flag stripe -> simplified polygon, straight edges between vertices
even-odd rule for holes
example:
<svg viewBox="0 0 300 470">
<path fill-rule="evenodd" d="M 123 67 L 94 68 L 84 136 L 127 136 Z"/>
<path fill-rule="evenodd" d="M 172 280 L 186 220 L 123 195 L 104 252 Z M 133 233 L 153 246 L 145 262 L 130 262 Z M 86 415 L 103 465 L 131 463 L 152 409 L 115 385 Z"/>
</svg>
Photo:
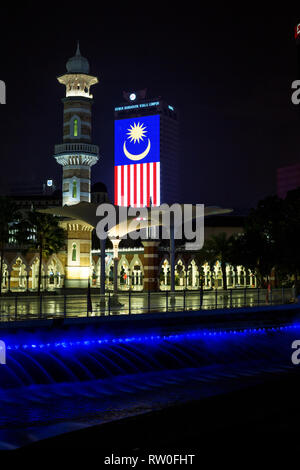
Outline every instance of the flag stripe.
<svg viewBox="0 0 300 470">
<path fill-rule="evenodd" d="M 157 163 L 157 186 L 156 184 L 157 192 L 157 200 L 156 205 L 159 206 L 160 206 L 161 203 L 160 198 L 160 163 Z"/>
<path fill-rule="evenodd" d="M 156 206 L 157 202 L 157 166 L 156 162 L 154 162 L 153 167 L 153 185 L 154 189 L 153 196 L 153 205 Z"/>
<path fill-rule="evenodd" d="M 131 179 L 130 186 L 130 201 L 129 205 L 134 205 L 134 165 L 130 165 L 130 181 Z"/>
<path fill-rule="evenodd" d="M 149 163 L 146 163 L 147 167 L 148 167 L 147 170 L 147 205 L 149 208 L 150 204 L 150 168 Z"/>
<path fill-rule="evenodd" d="M 118 205 L 121 205 L 121 169 L 119 165 L 118 170 Z"/>
<path fill-rule="evenodd" d="M 114 194 L 114 204 L 117 205 L 118 203 L 118 168 L 119 167 L 115 166 L 115 173 L 114 171 L 115 176 L 115 180 L 114 185 L 115 183 Z"/>
<path fill-rule="evenodd" d="M 124 201 L 124 167 L 122 164 L 121 169 L 121 198 L 120 205 L 123 205 Z"/>
<path fill-rule="evenodd" d="M 127 165 L 121 165 L 115 166 L 114 174 L 115 176 L 115 185 L 114 192 L 115 204 L 123 206 L 133 206 L 137 207 L 141 206 L 150 206 L 150 200 L 152 205 L 156 206 L 160 205 L 160 162 L 151 162 L 151 163 Z"/>
<path fill-rule="evenodd" d="M 127 204 L 127 199 L 128 181 L 128 165 L 127 165 L 125 166 L 124 167 L 124 193 L 123 206 L 126 206 Z"/>
<path fill-rule="evenodd" d="M 135 208 L 137 205 L 137 165 L 134 165 L 134 201 L 133 203 Z"/>
<path fill-rule="evenodd" d="M 147 177 L 148 167 L 146 164 L 145 167 L 143 182 L 143 189 L 144 187 L 143 194 L 143 206 L 147 206 L 147 196 L 148 192 Z"/>
<path fill-rule="evenodd" d="M 149 163 L 150 167 L 150 192 L 151 204 L 153 204 L 153 163 Z"/>
<path fill-rule="evenodd" d="M 140 206 L 143 206 L 143 202 L 144 200 L 143 196 L 144 192 L 144 176 L 143 174 L 144 164 L 141 164 L 140 167 Z"/>
<path fill-rule="evenodd" d="M 138 164 L 136 165 L 137 167 L 137 207 L 140 207 L 140 191 L 141 193 L 140 186 L 140 166 L 142 165 Z"/>
<path fill-rule="evenodd" d="M 131 186 L 130 169 L 130 165 L 128 165 L 127 168 L 127 204 L 125 205 L 130 206 L 130 194 Z"/>
</svg>

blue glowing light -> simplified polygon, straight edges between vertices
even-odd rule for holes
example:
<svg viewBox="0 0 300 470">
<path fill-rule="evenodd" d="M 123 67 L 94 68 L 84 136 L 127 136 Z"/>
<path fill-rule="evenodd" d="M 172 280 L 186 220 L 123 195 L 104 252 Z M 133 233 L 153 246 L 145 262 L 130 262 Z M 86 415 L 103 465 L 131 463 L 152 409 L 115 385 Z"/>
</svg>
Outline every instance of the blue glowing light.
<svg viewBox="0 0 300 470">
<path fill-rule="evenodd" d="M 141 108 L 145 108 L 150 107 L 157 106 L 159 105 L 159 101 L 153 101 L 155 102 L 143 103 L 133 105 L 129 105 L 125 106 L 115 107 L 115 111 L 121 111 L 131 109 Z"/>
<path fill-rule="evenodd" d="M 95 345 L 110 345 L 124 343 L 156 343 L 164 341 L 181 341 L 189 339 L 213 338 L 229 336 L 245 336 L 265 334 L 269 332 L 287 331 L 293 329 L 300 329 L 300 324 L 292 324 L 294 325 L 276 326 L 271 326 L 252 328 L 245 328 L 226 330 L 200 330 L 188 332 L 172 334 L 167 334 L 145 335 L 122 337 L 104 338 L 93 338 L 78 340 L 67 340 L 48 342 L 35 343 L 13 344 L 6 343 L 6 350 L 31 349 L 47 349 L 83 347 L 87 347 Z"/>
</svg>

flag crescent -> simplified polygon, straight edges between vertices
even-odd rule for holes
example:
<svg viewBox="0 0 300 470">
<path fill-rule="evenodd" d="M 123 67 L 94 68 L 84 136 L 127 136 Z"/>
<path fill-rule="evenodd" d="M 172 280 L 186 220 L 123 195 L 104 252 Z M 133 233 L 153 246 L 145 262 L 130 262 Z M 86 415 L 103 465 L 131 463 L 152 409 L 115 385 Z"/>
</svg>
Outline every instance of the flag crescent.
<svg viewBox="0 0 300 470">
<path fill-rule="evenodd" d="M 126 141 L 124 141 L 123 148 L 123 149 L 125 156 L 131 160 L 137 161 L 142 159 L 146 157 L 150 151 L 151 145 L 150 139 L 148 137 L 148 143 L 147 147 L 144 152 L 141 153 L 137 155 L 132 154 L 127 150 L 126 145 Z"/>
</svg>

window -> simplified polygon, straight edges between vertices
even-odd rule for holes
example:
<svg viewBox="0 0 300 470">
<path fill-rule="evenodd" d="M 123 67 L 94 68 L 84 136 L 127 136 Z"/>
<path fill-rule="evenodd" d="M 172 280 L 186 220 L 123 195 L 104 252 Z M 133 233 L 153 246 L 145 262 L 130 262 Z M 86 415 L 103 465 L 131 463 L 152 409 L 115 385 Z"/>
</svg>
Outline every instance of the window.
<svg viewBox="0 0 300 470">
<path fill-rule="evenodd" d="M 72 196 L 73 198 L 77 198 L 77 184 L 76 180 L 73 181 Z"/>
<path fill-rule="evenodd" d="M 76 251 L 76 244 L 73 244 L 72 247 L 72 261 L 76 261 L 77 254 Z"/>
<path fill-rule="evenodd" d="M 74 119 L 73 128 L 73 134 L 76 138 L 78 135 L 78 119 Z"/>
</svg>

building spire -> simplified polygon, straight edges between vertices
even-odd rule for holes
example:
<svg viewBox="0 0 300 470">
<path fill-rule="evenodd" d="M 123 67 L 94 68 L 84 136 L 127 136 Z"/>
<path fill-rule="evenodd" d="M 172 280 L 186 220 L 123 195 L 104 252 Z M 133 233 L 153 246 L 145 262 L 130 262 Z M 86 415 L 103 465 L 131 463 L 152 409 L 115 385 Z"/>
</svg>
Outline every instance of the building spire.
<svg viewBox="0 0 300 470">
<path fill-rule="evenodd" d="M 81 55 L 80 50 L 79 44 L 79 40 L 77 40 L 77 45 L 76 56 L 80 56 Z"/>
</svg>

